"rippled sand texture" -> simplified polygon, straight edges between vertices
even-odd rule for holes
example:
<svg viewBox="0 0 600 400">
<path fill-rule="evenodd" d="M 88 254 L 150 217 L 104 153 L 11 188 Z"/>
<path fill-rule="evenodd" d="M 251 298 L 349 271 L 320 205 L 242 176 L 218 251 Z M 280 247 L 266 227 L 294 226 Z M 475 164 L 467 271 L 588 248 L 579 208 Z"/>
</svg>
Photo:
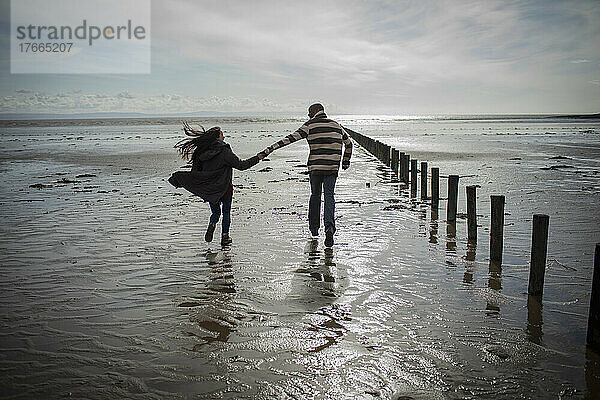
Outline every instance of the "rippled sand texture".
<svg viewBox="0 0 600 400">
<path fill-rule="evenodd" d="M 172 188 L 165 179 L 183 164 L 171 147 L 180 137 L 176 125 L 145 125 L 2 128 L 0 163 L 4 181 L 1 187 L 0 286 L 1 323 L 0 394 L 8 398 L 300 398 L 348 399 L 589 398 L 599 395 L 599 358 L 584 347 L 594 244 L 600 241 L 600 144 L 598 123 L 551 122 L 397 122 L 349 119 L 342 122 L 441 168 L 441 175 L 460 174 L 459 213 L 465 213 L 465 184 L 478 184 L 479 241 L 475 247 L 466 245 L 466 221 L 460 217 L 455 230 L 445 222 L 445 199 L 441 200 L 439 216 L 432 215 L 429 205 L 392 180 L 389 171 L 357 145 L 350 170 L 342 173 L 336 187 L 338 233 L 333 251 L 309 240 L 307 223 L 308 181 L 304 166 L 308 146 L 299 143 L 280 150 L 251 170 L 234 173 L 233 246 L 225 248 L 202 241 L 210 208 L 186 192 Z M 239 121 L 204 121 L 206 126 L 221 124 L 236 154 L 247 158 L 299 125 L 297 121 Z M 549 253 L 543 304 L 527 299 L 531 215 L 538 212 L 550 214 Z M 489 194 L 506 194 L 505 257 L 501 270 L 488 265 Z M 442 178 L 441 194 L 445 198 L 446 184 Z"/>
</svg>

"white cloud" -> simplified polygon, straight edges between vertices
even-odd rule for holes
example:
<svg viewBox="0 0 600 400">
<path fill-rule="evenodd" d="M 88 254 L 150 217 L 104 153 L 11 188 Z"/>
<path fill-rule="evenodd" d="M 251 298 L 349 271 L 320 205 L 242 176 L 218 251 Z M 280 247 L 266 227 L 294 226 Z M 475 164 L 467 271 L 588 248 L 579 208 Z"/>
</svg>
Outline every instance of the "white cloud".
<svg viewBox="0 0 600 400">
<path fill-rule="evenodd" d="M 7 113 L 20 113 L 24 112 L 45 113 L 51 112 L 62 113 L 109 112 L 137 112 L 153 114 L 170 113 L 185 113 L 201 111 L 218 111 L 225 112 L 229 111 L 244 112 L 273 111 L 287 111 L 301 104 L 280 104 L 264 98 L 238 97 L 211 97 L 183 96 L 176 94 L 162 94 L 153 96 L 136 93 L 122 92 L 113 94 L 95 93 L 83 93 L 79 91 L 51 93 L 35 92 L 28 89 L 19 89 L 14 94 L 3 97 L 0 106 L 0 112 Z M 305 102 L 301 102 L 302 108 Z"/>
<path fill-rule="evenodd" d="M 600 8 L 584 2 L 569 3 L 568 7 L 498 1 L 475 2 L 446 0 L 422 2 L 399 2 L 394 0 L 369 2 L 351 1 L 307 1 L 303 2 L 247 1 L 196 2 L 180 0 L 154 2 L 154 14 L 162 16 L 153 26 L 153 42 L 160 48 L 168 47 L 183 56 L 209 63 L 231 65 L 258 73 L 279 81 L 309 83 L 313 80 L 332 86 L 354 86 L 367 83 L 389 86 L 390 78 L 418 85 L 462 79 L 503 84 L 520 84 L 539 77 L 539 67 L 544 66 L 547 73 L 551 73 L 558 58 L 572 58 L 572 53 L 599 50 L 593 41 L 581 41 L 579 36 L 598 35 L 593 16 L 600 18 Z M 538 16 L 537 11 L 547 14 L 546 20 Z M 572 22 L 579 22 L 578 29 L 573 29 Z M 574 40 L 579 42 L 577 46 L 569 46 Z"/>
<path fill-rule="evenodd" d="M 171 1 L 155 3 L 154 12 L 162 16 L 159 22 L 153 25 L 153 42 L 159 46 L 178 49 L 179 55 L 206 62 L 241 67 L 274 78 L 286 79 L 309 78 L 324 75 L 330 77 L 340 74 L 345 78 L 364 78 L 364 69 L 375 70 L 395 65 L 394 48 L 384 43 L 374 43 L 352 34 L 355 17 L 342 3 L 328 2 L 304 2 L 300 3 L 263 1 L 251 2 L 202 2 Z M 303 73 L 309 76 L 298 77 Z"/>
</svg>

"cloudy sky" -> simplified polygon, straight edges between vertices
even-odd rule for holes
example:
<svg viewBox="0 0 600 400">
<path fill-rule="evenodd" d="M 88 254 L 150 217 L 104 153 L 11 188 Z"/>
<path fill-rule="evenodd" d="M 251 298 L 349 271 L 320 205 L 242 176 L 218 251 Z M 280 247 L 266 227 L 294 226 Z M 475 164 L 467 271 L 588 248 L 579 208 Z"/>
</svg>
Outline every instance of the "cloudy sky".
<svg viewBox="0 0 600 400">
<path fill-rule="evenodd" d="M 385 0 L 381 1 L 326 0 L 318 1 L 202 1 L 152 0 L 152 73 L 143 75 L 112 75 L 10 74 L 10 1 L 0 0 L 0 77 L 0 113 L 30 112 L 49 113 L 134 112 L 157 114 L 202 111 L 247 112 L 279 111 L 303 115 L 307 104 L 320 100 L 335 114 L 370 114 L 569 113 L 600 112 L 600 1 L 493 1 L 430 0 L 420 1 Z"/>
</svg>

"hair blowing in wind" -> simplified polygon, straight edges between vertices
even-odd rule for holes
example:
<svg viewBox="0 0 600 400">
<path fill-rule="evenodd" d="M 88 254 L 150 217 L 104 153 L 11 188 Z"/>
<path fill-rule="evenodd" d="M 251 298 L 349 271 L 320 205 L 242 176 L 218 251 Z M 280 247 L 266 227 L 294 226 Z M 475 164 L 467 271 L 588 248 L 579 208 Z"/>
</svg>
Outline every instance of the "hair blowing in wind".
<svg viewBox="0 0 600 400">
<path fill-rule="evenodd" d="M 193 138 L 187 138 L 177 143 L 174 147 L 177 148 L 183 159 L 190 161 L 190 157 L 196 149 L 201 151 L 207 148 L 218 138 L 221 131 L 221 127 L 213 127 L 206 131 L 200 124 L 201 131 L 196 129 L 191 128 L 187 122 L 183 121 L 182 124 L 184 133 Z"/>
</svg>

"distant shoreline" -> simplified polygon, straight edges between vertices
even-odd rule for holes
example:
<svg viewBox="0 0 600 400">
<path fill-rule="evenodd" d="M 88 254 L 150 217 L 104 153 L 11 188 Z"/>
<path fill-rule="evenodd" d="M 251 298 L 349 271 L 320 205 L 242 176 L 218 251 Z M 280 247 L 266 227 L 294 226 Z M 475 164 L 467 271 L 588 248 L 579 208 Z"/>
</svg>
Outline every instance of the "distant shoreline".
<svg viewBox="0 0 600 400">
<path fill-rule="evenodd" d="M 560 118 L 580 119 L 600 119 L 600 113 L 597 113 L 593 114 L 582 114 L 570 115 L 566 115 L 556 116 Z"/>
<path fill-rule="evenodd" d="M 201 113 L 195 116 L 191 115 L 179 116 L 129 116 L 107 115 L 101 113 L 94 116 L 89 114 L 71 115 L 63 115 L 59 114 L 54 118 L 50 118 L 48 114 L 0 114 L 0 127 L 38 127 L 61 126 L 108 126 L 131 125 L 178 125 L 182 120 L 195 121 L 216 121 L 233 123 L 243 120 L 247 122 L 257 122 L 279 120 L 302 121 L 306 118 L 302 116 L 290 116 L 290 114 L 253 115 L 216 113 L 209 115 Z M 381 115 L 348 115 L 332 116 L 342 120 L 346 118 L 372 120 L 401 121 L 429 120 L 474 121 L 481 121 L 546 120 L 550 119 L 567 120 L 600 120 L 600 113 L 592 114 L 494 114 L 407 116 Z"/>
</svg>

